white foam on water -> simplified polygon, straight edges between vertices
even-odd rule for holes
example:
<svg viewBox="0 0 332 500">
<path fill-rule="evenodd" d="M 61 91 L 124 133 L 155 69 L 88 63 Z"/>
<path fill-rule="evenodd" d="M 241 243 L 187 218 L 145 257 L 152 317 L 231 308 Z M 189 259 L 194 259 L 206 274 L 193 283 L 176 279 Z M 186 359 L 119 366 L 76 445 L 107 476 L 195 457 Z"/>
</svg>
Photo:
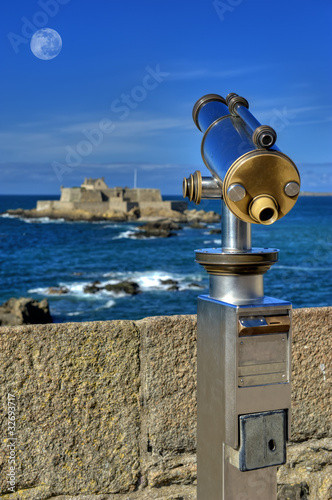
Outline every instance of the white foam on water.
<svg viewBox="0 0 332 500">
<path fill-rule="evenodd" d="M 8 218 L 12 219 L 19 218 L 16 216 L 11 214 L 3 213 L 5 214 L 0 214 L 0 217 L 4 218 Z"/>
<path fill-rule="evenodd" d="M 113 299 L 109 300 L 102 306 L 97 309 L 98 310 L 103 309 L 107 309 L 113 307 L 116 303 Z"/>
<path fill-rule="evenodd" d="M 76 312 L 71 312 L 67 313 L 67 316 L 78 316 L 84 313 L 81 311 L 74 311 Z"/>
<path fill-rule="evenodd" d="M 174 275 L 168 273 L 155 271 L 150 273 L 142 274 L 136 277 L 133 277 L 139 285 L 142 290 L 163 290 L 168 288 L 171 284 L 163 284 L 162 281 L 167 280 L 179 281 L 180 278 Z"/>
<path fill-rule="evenodd" d="M 101 293 L 103 295 L 107 296 L 111 296 L 115 298 L 121 298 L 125 297 L 131 294 L 126 294 L 123 290 L 119 291 L 113 291 L 115 290 L 110 291 L 106 290 L 102 290 Z"/>
<path fill-rule="evenodd" d="M 31 218 L 17 217 L 26 223 L 37 223 L 46 224 L 53 223 L 55 224 L 67 222 L 62 218 L 60 219 L 51 219 L 47 217 L 35 218 Z"/>
<path fill-rule="evenodd" d="M 91 282 L 80 282 L 68 283 L 62 282 L 56 285 L 48 287 L 40 287 L 28 290 L 28 293 L 35 293 L 41 295 L 51 296 L 58 297 L 64 297 L 73 296 L 83 298 L 89 298 L 100 295 L 100 293 L 93 294 L 85 293 L 84 290 L 85 286 L 91 285 Z M 62 294 L 50 293 L 50 288 L 65 288 L 69 292 Z"/>
<path fill-rule="evenodd" d="M 64 283 L 64 282 L 59 284 L 59 286 L 68 289 L 68 293 L 65 295 L 73 295 L 77 296 L 84 297 L 91 294 L 86 294 L 84 291 L 84 287 L 92 283 L 87 282 L 83 282 L 65 283 Z"/>
<path fill-rule="evenodd" d="M 35 293 L 41 295 L 51 295 L 48 292 L 49 288 L 44 288 L 40 287 L 38 288 L 30 289 L 29 288 L 28 293 Z"/>
<path fill-rule="evenodd" d="M 180 284 L 179 282 L 179 291 L 190 290 L 198 290 L 196 291 L 202 290 L 208 287 L 201 284 L 202 283 L 198 283 L 196 284 L 200 286 L 197 286 L 193 285 L 193 283 L 192 282 L 185 284 Z"/>
<path fill-rule="evenodd" d="M 132 230 L 127 230 L 114 237 L 113 236 L 113 240 L 121 239 L 126 238 L 133 239 L 134 237 L 133 235 L 138 231 Z"/>
<path fill-rule="evenodd" d="M 102 228 L 103 229 L 112 229 L 123 228 L 123 225 L 117 224 L 110 224 L 112 223 L 105 224 L 105 221 L 102 221 L 104 225 Z"/>
</svg>

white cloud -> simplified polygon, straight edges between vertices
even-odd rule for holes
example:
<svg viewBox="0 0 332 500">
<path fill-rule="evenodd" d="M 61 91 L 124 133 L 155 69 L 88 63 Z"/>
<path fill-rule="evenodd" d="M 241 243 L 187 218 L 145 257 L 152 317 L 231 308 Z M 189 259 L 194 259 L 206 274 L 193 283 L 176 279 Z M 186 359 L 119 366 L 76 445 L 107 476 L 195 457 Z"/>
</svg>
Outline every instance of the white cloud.
<svg viewBox="0 0 332 500">
<path fill-rule="evenodd" d="M 172 80 L 177 81 L 181 80 L 212 79 L 216 78 L 219 79 L 224 79 L 238 77 L 259 72 L 260 71 L 265 71 L 268 69 L 268 65 L 261 65 L 239 66 L 238 68 L 221 70 L 219 69 L 211 70 L 204 67 L 205 63 L 198 63 L 194 65 L 187 66 L 187 68 L 176 70 L 174 71 L 170 70 L 170 74 L 167 80 Z M 221 66 L 220 62 L 213 64 L 214 68 L 219 68 Z"/>
</svg>

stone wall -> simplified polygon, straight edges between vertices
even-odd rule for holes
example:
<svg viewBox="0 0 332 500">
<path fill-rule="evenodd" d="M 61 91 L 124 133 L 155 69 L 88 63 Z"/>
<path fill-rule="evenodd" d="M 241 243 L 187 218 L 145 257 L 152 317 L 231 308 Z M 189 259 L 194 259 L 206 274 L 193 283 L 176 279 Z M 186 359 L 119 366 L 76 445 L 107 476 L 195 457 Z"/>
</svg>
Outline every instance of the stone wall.
<svg viewBox="0 0 332 500">
<path fill-rule="evenodd" d="M 104 201 L 102 196 L 102 192 L 99 190 L 90 190 L 82 189 L 81 192 L 80 199 L 79 201 L 83 203 L 100 203 Z M 108 201 L 106 198 L 104 200 Z"/>
<path fill-rule="evenodd" d="M 162 201 L 158 202 L 140 201 L 139 204 L 139 208 L 142 210 L 146 210 L 147 208 L 151 208 L 157 211 L 160 210 L 174 210 L 179 212 L 183 212 L 188 208 L 187 203 L 188 202 L 182 201 Z"/>
<path fill-rule="evenodd" d="M 132 202 L 122 201 L 121 199 L 111 198 L 108 203 L 108 209 L 111 210 L 116 210 L 121 211 L 126 213 L 130 211 L 132 209 L 136 207 L 138 207 L 138 203 L 134 202 Z"/>
<path fill-rule="evenodd" d="M 187 209 L 187 202 L 183 201 L 141 201 L 137 202 L 133 201 L 125 201 L 121 198 L 112 197 L 107 201 L 102 201 L 102 193 L 99 191 L 90 191 L 82 190 L 82 201 L 66 201 L 50 200 L 43 200 L 37 201 L 37 205 L 36 209 L 39 211 L 52 210 L 63 212 L 69 212 L 73 210 L 82 210 L 94 214 L 102 214 L 110 210 L 114 210 L 126 213 L 137 206 L 144 213 L 148 208 L 158 217 L 166 217 L 169 211 L 174 211 L 182 213 Z M 160 212 L 165 211 L 164 215 Z M 68 198 L 66 195 L 64 198 Z"/>
<path fill-rule="evenodd" d="M 0 456 L 0 493 L 3 500 L 135 500 L 195 500 L 196 473 L 196 316 L 172 316 L 148 318 L 138 321 L 119 321 L 59 324 L 0 328 L 0 370 L 2 450 Z M 331 459 L 331 419 L 330 396 L 331 368 L 329 364 L 331 353 L 331 339 L 329 335 L 332 308 L 294 309 L 292 408 L 292 441 L 288 448 L 288 462 L 278 472 L 279 498 L 326 500 L 332 498 Z M 15 435 L 15 492 L 10 492 L 7 478 L 9 441 L 7 402 L 8 393 L 14 395 L 16 424 Z"/>
<path fill-rule="evenodd" d="M 53 210 L 70 211 L 74 209 L 74 203 L 72 202 L 66 202 L 55 200 L 40 200 L 42 201 L 37 201 L 37 203 L 36 210 L 41 211 L 45 210 L 49 210 L 51 211 Z"/>
<path fill-rule="evenodd" d="M 82 189 L 79 187 L 75 188 L 61 188 L 61 194 L 60 201 L 63 202 L 79 202 L 81 199 L 81 195 Z"/>
<path fill-rule="evenodd" d="M 134 202 L 162 202 L 161 193 L 159 189 L 147 188 L 148 189 L 142 188 L 135 189 L 126 188 L 124 191 L 124 200 Z"/>
</svg>

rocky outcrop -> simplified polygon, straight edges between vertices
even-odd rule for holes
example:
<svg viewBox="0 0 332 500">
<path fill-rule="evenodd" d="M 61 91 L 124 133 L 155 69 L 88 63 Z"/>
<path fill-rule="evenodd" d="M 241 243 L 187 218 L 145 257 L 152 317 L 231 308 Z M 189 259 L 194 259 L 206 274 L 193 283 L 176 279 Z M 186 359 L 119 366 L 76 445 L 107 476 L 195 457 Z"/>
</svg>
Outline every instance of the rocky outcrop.
<svg viewBox="0 0 332 500">
<path fill-rule="evenodd" d="M 0 332 L 0 399 L 6 401 L 8 393 L 15 394 L 17 427 L 16 468 L 16 493 L 9 493 L 6 476 L 8 461 L 6 453 L 0 454 L 0 495 L 3 500 L 44 500 L 48 498 L 66 500 L 196 500 L 196 316 L 173 316 L 148 318 L 138 321 L 117 321 L 12 327 L 3 327 Z M 331 430 L 330 397 L 331 307 L 293 310 L 292 432 L 287 463 L 278 472 L 279 500 L 292 499 L 327 500 L 331 499 Z M 8 414 L 4 410 L 0 415 L 0 426 L 4 447 L 8 442 Z"/>
<path fill-rule="evenodd" d="M 84 287 L 84 292 L 92 294 L 97 293 L 103 290 L 117 294 L 124 293 L 130 295 L 135 295 L 141 292 L 137 283 L 132 281 L 123 281 L 118 283 L 112 284 L 107 284 L 103 286 L 97 281 Z"/>
<path fill-rule="evenodd" d="M 208 223 L 215 223 L 219 221 L 221 217 L 220 216 L 220 215 L 213 211 L 210 211 L 206 212 L 203 210 L 192 209 L 194 210 L 185 210 L 184 213 L 187 219 L 187 222 L 191 224 Z"/>
<path fill-rule="evenodd" d="M 59 287 L 52 287 L 48 288 L 48 294 L 51 295 L 63 295 L 69 293 L 69 289 L 67 287 L 61 286 Z"/>
<path fill-rule="evenodd" d="M 149 222 L 139 227 L 139 231 L 134 233 L 133 237 L 138 239 L 143 238 L 152 238 L 150 237 L 157 238 L 167 238 L 176 235 L 175 230 L 180 230 L 181 226 L 177 223 L 173 221 L 168 219 L 160 220 L 153 222 Z"/>
<path fill-rule="evenodd" d="M 11 326 L 18 325 L 41 324 L 52 323 L 52 318 L 49 309 L 48 301 L 44 299 L 39 302 L 31 298 L 12 298 L 0 306 L 0 326 L 4 326 L 11 325 Z"/>
</svg>

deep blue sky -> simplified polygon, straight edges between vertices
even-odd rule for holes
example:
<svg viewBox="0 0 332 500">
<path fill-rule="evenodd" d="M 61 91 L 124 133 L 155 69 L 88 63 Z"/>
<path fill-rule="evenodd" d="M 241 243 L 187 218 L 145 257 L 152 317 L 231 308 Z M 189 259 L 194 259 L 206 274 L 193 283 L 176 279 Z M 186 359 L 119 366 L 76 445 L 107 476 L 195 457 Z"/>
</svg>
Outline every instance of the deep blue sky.
<svg viewBox="0 0 332 500">
<path fill-rule="evenodd" d="M 109 185 L 133 185 L 135 168 L 139 187 L 159 187 L 163 194 L 181 194 L 182 177 L 198 169 L 209 175 L 200 157 L 201 134 L 193 124 L 191 114 L 194 103 L 204 94 L 237 92 L 248 99 L 251 110 L 262 123 L 274 125 L 278 134 L 278 146 L 298 164 L 302 179 L 302 190 L 332 191 L 332 73 L 331 0 L 283 0 L 274 1 L 251 0 L 219 0 L 219 5 L 212 0 L 10 0 L 1 2 L 0 194 L 59 194 L 60 185 L 71 186 L 82 184 L 84 177 L 104 176 Z M 47 61 L 37 59 L 30 50 L 30 35 L 42 27 L 54 28 L 62 36 L 63 48 L 57 58 Z M 95 143 L 85 150 L 86 144 L 87 136 Z M 150 74 L 158 69 L 162 74 L 155 79 Z M 101 131 L 101 125 L 111 126 Z"/>
</svg>

